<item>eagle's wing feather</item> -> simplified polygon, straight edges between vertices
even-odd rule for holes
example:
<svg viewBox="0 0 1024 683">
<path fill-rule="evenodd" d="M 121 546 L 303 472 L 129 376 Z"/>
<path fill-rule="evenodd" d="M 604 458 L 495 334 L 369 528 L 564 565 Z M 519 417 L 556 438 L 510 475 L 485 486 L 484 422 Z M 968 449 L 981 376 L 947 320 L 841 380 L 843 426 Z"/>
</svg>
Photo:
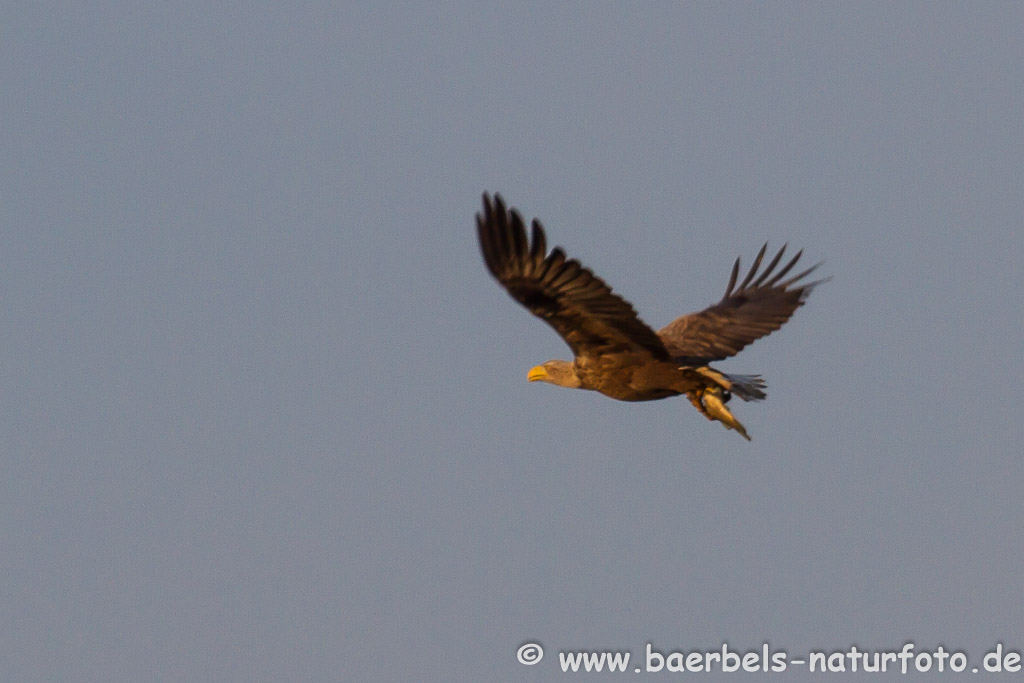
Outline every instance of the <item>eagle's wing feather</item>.
<svg viewBox="0 0 1024 683">
<path fill-rule="evenodd" d="M 798 253 L 779 270 L 775 270 L 781 260 L 786 247 L 782 247 L 765 268 L 758 272 L 768 246 L 764 244 L 740 285 L 736 287 L 740 263 L 738 258 L 734 264 L 725 294 L 721 301 L 703 310 L 680 317 L 658 332 L 670 355 L 681 362 L 688 364 L 706 363 L 732 356 L 754 341 L 780 328 L 803 303 L 814 287 L 825 280 L 806 283 L 800 282 L 821 264 L 815 265 L 794 276 L 786 277 L 797 263 L 802 253 Z"/>
<path fill-rule="evenodd" d="M 576 260 L 567 258 L 563 250 L 557 247 L 547 253 L 545 233 L 539 221 L 532 221 L 530 240 L 522 217 L 515 209 L 508 210 L 500 195 L 494 195 L 493 202 L 486 192 L 483 196 L 483 212 L 477 214 L 478 235 L 484 259 L 489 270 L 510 295 L 554 328 L 578 357 L 621 351 L 643 351 L 659 359 L 666 359 L 668 354 L 659 336 L 640 319 L 630 303 L 614 293 L 608 285 Z"/>
</svg>

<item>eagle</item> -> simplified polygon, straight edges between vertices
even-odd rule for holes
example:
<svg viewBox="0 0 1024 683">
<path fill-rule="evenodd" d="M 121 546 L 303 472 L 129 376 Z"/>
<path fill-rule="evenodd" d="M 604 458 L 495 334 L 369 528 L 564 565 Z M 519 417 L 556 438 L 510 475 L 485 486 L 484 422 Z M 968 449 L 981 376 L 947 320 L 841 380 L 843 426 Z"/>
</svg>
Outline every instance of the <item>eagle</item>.
<svg viewBox="0 0 1024 683">
<path fill-rule="evenodd" d="M 746 346 L 780 328 L 804 302 L 814 288 L 829 278 L 808 282 L 804 281 L 821 263 L 790 276 L 802 253 L 802 249 L 776 271 L 786 249 L 785 244 L 762 269 L 767 243 L 760 250 L 739 286 L 740 259 L 735 260 L 723 299 L 701 311 L 679 317 L 657 332 L 642 322 L 632 305 L 577 260 L 569 258 L 560 246 L 548 251 L 546 234 L 540 220 L 533 219 L 528 237 L 525 221 L 516 209 L 507 207 L 500 194 L 483 193 L 483 210 L 476 217 L 479 242 L 487 269 L 515 300 L 553 327 L 571 349 L 574 360 L 551 360 L 528 370 L 527 381 L 543 381 L 563 387 L 592 390 L 621 401 L 650 401 L 684 394 L 701 414 L 750 440 L 750 435 L 725 404 L 735 395 L 747 402 L 766 399 L 766 384 L 760 375 L 728 374 L 709 365 L 735 355 Z"/>
</svg>

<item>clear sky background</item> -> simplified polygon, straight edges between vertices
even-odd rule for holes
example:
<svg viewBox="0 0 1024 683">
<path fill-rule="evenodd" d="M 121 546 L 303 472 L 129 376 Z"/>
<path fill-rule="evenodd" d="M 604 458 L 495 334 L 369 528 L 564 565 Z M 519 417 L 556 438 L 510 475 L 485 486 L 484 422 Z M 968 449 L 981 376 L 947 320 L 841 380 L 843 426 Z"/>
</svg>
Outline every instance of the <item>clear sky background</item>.
<svg viewBox="0 0 1024 683">
<path fill-rule="evenodd" d="M 0 11 L 0 629 L 2 680 L 557 680 L 559 649 L 669 650 L 774 648 L 799 656 L 810 649 L 963 649 L 974 666 L 997 642 L 1024 649 L 1022 416 L 1024 309 L 1024 9 L 1019 3 L 512 3 L 496 8 L 473 3 L 6 3 Z M 720 298 L 734 257 L 789 241 L 832 276 L 784 328 L 720 367 L 767 377 L 769 400 L 735 407 L 754 442 L 706 421 L 683 398 L 636 405 L 526 381 L 528 367 L 569 353 L 560 339 L 500 290 L 482 265 L 473 222 L 482 190 L 498 191 L 629 300 L 654 327 Z M 516 648 L 533 640 L 548 652 L 533 668 L 516 663 Z"/>
</svg>

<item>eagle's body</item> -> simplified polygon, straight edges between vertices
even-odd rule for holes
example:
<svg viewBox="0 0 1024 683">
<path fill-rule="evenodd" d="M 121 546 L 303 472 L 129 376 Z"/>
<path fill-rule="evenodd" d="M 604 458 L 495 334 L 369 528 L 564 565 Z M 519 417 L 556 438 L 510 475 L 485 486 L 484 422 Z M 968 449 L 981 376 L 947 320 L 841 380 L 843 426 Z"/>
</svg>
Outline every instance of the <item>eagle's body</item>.
<svg viewBox="0 0 1024 683">
<path fill-rule="evenodd" d="M 705 310 L 680 317 L 656 333 L 642 322 L 630 305 L 590 271 L 556 247 L 548 254 L 543 226 L 535 219 L 532 224 L 532 239 L 528 239 L 524 221 L 516 210 L 508 210 L 499 195 L 492 200 L 485 192 L 483 213 L 477 215 L 478 233 L 487 268 L 515 299 L 551 325 L 568 343 L 574 354 L 574 361 L 552 360 L 531 369 L 527 377 L 566 387 L 593 390 L 622 401 L 648 401 L 684 394 L 702 414 L 750 438 L 725 405 L 733 393 L 746 401 L 765 399 L 765 384 L 758 375 L 729 375 L 710 367 L 709 362 L 732 356 L 751 342 L 779 328 L 804 301 L 817 282 L 797 284 L 818 266 L 783 280 L 799 259 L 800 252 L 776 273 L 784 248 L 758 273 L 765 251 L 764 246 L 741 284 L 735 288 L 740 263 L 737 258 L 724 299 Z"/>
<path fill-rule="evenodd" d="M 659 399 L 697 391 L 708 382 L 691 368 L 681 367 L 677 363 L 666 360 L 651 360 L 642 353 L 627 353 L 579 357 L 572 362 L 572 369 L 580 380 L 580 388 L 595 390 L 609 397 L 624 401 L 645 401 Z"/>
</svg>

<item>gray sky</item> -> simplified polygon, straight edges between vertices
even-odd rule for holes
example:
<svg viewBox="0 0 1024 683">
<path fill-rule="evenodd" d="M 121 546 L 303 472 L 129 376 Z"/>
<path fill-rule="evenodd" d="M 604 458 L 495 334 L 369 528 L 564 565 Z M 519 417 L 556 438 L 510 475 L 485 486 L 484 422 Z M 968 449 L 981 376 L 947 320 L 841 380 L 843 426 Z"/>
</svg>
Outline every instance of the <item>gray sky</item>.
<svg viewBox="0 0 1024 683">
<path fill-rule="evenodd" d="M 1021 398 L 1024 181 L 1024 9 L 1017 3 L 598 3 L 549 5 L 184 3 L 6 3 L 0 11 L 0 373 L 0 569 L 0 677 L 4 680 L 559 680 L 558 651 L 583 650 L 675 651 L 775 648 L 796 657 L 814 650 L 962 649 L 974 667 L 997 642 L 1024 649 L 1020 551 L 1024 538 Z M 834 276 L 784 328 L 721 367 L 766 375 L 769 401 L 735 407 L 753 443 L 706 421 L 682 398 L 635 405 L 525 381 L 529 366 L 568 355 L 567 346 L 496 286 L 481 263 L 472 222 L 483 190 L 498 191 L 627 298 L 656 327 L 720 298 L 734 257 L 788 241 Z M 532 668 L 516 663 L 517 647 L 540 642 L 547 656 Z"/>
</svg>

